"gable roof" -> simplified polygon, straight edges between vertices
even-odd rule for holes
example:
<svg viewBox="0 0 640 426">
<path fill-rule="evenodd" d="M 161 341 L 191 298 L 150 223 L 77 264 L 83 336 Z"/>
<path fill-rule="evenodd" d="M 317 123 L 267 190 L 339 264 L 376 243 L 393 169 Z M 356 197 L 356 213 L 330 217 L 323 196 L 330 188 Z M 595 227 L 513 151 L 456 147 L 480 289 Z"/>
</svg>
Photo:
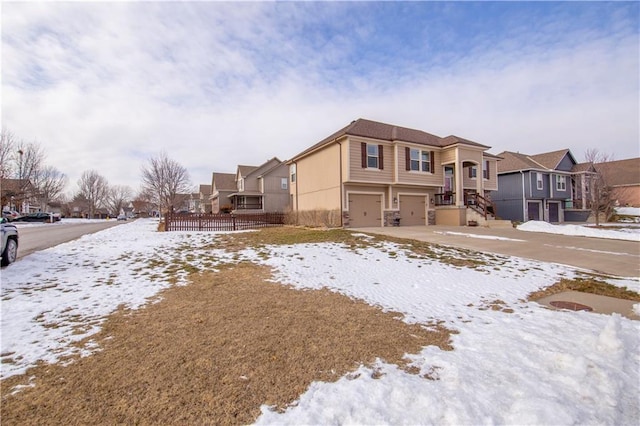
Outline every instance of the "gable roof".
<svg viewBox="0 0 640 426">
<path fill-rule="evenodd" d="M 579 163 L 573 166 L 571 171 L 575 173 L 586 172 L 594 172 L 594 166 L 592 162 L 587 162 L 583 163 Z"/>
<path fill-rule="evenodd" d="M 239 172 L 240 176 L 245 177 L 251 173 L 256 169 L 259 168 L 256 166 L 238 165 L 237 169 L 236 178 Z"/>
<path fill-rule="evenodd" d="M 214 172 L 213 174 L 212 181 L 217 191 L 222 191 L 229 190 L 236 191 L 236 174 L 228 173 L 218 173 Z"/>
<path fill-rule="evenodd" d="M 498 164 L 498 173 L 505 173 L 524 170 L 556 170 L 567 154 L 575 165 L 576 161 L 568 148 L 561 150 L 533 155 L 522 154 L 518 152 L 505 151 L 497 155 L 503 158 Z"/>
<path fill-rule="evenodd" d="M 619 186 L 640 185 L 640 158 L 634 158 L 630 159 L 622 160 L 594 164 L 595 169 L 602 174 L 608 185 L 615 186 Z"/>
<path fill-rule="evenodd" d="M 257 174 L 258 178 L 268 173 L 272 170 L 284 163 L 276 157 L 273 157 L 254 169 L 246 175 L 242 175 L 246 177 L 253 174 Z"/>
<path fill-rule="evenodd" d="M 563 149 L 561 150 L 538 154 L 530 156 L 531 159 L 545 167 L 545 168 L 553 170 L 557 168 L 565 156 L 569 155 L 574 164 L 576 164 L 575 160 L 569 149 Z"/>
<path fill-rule="evenodd" d="M 452 135 L 444 138 L 419 130 L 378 122 L 360 118 L 351 122 L 351 123 L 295 156 L 292 160 L 302 157 L 317 149 L 330 144 L 344 136 L 357 136 L 386 141 L 402 141 L 421 145 L 437 147 L 444 147 L 459 143 L 479 147 L 485 149 L 491 148 L 488 146 Z"/>
</svg>

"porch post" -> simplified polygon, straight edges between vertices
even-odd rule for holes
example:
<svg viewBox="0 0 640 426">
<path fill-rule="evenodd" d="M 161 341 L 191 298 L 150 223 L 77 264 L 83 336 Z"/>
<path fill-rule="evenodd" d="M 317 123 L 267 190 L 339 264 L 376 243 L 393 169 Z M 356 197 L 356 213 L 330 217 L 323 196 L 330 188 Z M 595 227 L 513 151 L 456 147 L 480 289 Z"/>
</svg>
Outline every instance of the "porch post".
<svg viewBox="0 0 640 426">
<path fill-rule="evenodd" d="M 463 180 L 463 170 L 462 165 L 457 159 L 457 154 L 456 156 L 456 161 L 454 171 L 455 175 L 455 179 L 456 207 L 460 207 L 464 206 Z"/>
</svg>

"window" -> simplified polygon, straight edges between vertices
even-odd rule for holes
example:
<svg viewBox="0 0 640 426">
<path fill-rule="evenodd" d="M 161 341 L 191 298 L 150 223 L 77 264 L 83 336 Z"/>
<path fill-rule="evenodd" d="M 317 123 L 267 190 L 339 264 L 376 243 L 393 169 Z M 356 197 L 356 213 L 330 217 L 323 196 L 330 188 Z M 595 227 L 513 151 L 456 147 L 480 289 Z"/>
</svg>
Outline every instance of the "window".
<svg viewBox="0 0 640 426">
<path fill-rule="evenodd" d="M 296 180 L 296 173 L 297 167 L 296 169 L 296 164 L 292 164 L 290 167 L 290 175 L 291 181 L 293 184 Z"/>
<path fill-rule="evenodd" d="M 483 178 L 488 180 L 489 178 L 490 180 L 490 165 L 488 160 L 484 160 L 483 174 Z"/>
<path fill-rule="evenodd" d="M 239 179 L 237 185 L 238 191 L 244 191 L 244 179 Z"/>
<path fill-rule="evenodd" d="M 477 176 L 477 168 L 476 166 L 472 166 L 470 167 L 469 168 L 469 178 L 476 178 Z"/>
<path fill-rule="evenodd" d="M 378 163 L 379 157 L 378 159 L 379 154 L 378 145 L 368 144 L 367 145 L 367 167 L 370 168 L 378 168 Z"/>
<path fill-rule="evenodd" d="M 416 171 L 431 172 L 431 151 L 422 151 L 418 149 L 414 149 L 406 148 L 407 162 L 407 170 Z"/>
<path fill-rule="evenodd" d="M 287 190 L 288 188 L 288 179 L 286 177 L 282 177 L 284 178 L 281 178 L 281 189 L 283 190 Z"/>
<path fill-rule="evenodd" d="M 556 178 L 556 189 L 559 191 L 566 191 L 566 176 L 561 175 L 557 175 Z"/>
<path fill-rule="evenodd" d="M 375 145 L 362 142 L 361 145 L 361 152 L 362 168 L 378 169 L 382 170 L 384 168 L 383 149 L 383 145 Z"/>
<path fill-rule="evenodd" d="M 537 184 L 537 188 L 538 190 L 542 190 L 543 188 L 543 177 L 542 173 L 538 172 L 536 174 Z"/>
</svg>

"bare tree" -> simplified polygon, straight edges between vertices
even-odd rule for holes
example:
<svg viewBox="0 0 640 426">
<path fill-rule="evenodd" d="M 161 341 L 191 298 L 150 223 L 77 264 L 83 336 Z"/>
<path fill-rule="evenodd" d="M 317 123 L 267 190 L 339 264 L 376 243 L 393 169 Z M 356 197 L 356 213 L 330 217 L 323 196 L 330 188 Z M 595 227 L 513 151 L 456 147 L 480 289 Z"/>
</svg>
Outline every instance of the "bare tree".
<svg viewBox="0 0 640 426">
<path fill-rule="evenodd" d="M 13 173 L 12 154 L 14 151 L 16 144 L 16 139 L 13 133 L 4 128 L 0 132 L 0 179 L 6 179 L 11 178 Z"/>
<path fill-rule="evenodd" d="M 77 195 L 85 198 L 87 201 L 89 209 L 89 218 L 94 218 L 96 209 L 103 206 L 109 193 L 109 187 L 106 179 L 94 170 L 89 170 L 84 172 L 78 182 L 79 191 Z"/>
<path fill-rule="evenodd" d="M 595 216 L 596 226 L 600 226 L 600 215 L 604 214 L 605 220 L 609 219 L 613 213 L 614 209 L 614 200 L 611 186 L 608 183 L 608 178 L 612 171 L 606 167 L 598 166 L 598 164 L 613 161 L 613 155 L 599 152 L 597 149 L 587 149 L 585 152 L 585 161 L 593 164 L 596 172 L 591 178 L 590 184 L 591 206 L 592 213 Z"/>
<path fill-rule="evenodd" d="M 127 205 L 131 201 L 133 192 L 129 186 L 123 185 L 115 185 L 110 188 L 109 193 L 107 199 L 108 208 L 111 213 L 116 215 L 120 213 Z"/>
<path fill-rule="evenodd" d="M 16 178 L 25 181 L 30 181 L 34 179 L 41 170 L 44 165 L 45 154 L 41 146 L 35 142 L 28 143 L 22 140 L 19 140 L 16 145 L 16 149 L 14 153 L 14 160 L 17 165 L 17 169 Z"/>
<path fill-rule="evenodd" d="M 40 199 L 41 210 L 47 210 L 47 207 L 50 201 L 58 199 L 62 196 L 67 183 L 67 176 L 52 166 L 44 166 L 33 176 L 33 184 L 37 191 Z"/>
<path fill-rule="evenodd" d="M 174 160 L 170 159 L 164 151 L 158 155 L 150 158 L 147 167 L 142 166 L 142 179 L 143 191 L 147 193 L 151 196 L 151 200 L 156 204 L 161 212 L 166 212 L 173 206 L 177 198 L 177 194 L 189 192 L 191 185 L 187 169 Z"/>
</svg>

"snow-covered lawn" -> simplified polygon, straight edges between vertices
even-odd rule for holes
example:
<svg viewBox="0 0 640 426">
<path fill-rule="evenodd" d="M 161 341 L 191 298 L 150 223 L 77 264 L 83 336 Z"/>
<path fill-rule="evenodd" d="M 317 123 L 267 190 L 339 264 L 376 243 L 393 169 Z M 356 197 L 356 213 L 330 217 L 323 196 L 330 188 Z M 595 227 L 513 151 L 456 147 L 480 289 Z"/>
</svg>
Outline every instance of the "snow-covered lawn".
<svg viewBox="0 0 640 426">
<path fill-rule="evenodd" d="M 157 233 L 155 220 L 137 220 L 31 255 L 2 270 L 2 377 L 20 374 L 39 360 L 57 362 L 73 352 L 88 355 L 99 347 L 90 343 L 80 350 L 71 345 L 96 333 L 105 317 L 120 305 L 136 308 L 157 297 L 158 292 L 169 285 L 177 263 L 210 270 L 223 263 L 249 261 L 272 266 L 276 281 L 300 288 L 326 288 L 405 315 L 404 322 L 428 324 L 444 320 L 443 325 L 458 332 L 452 336 L 453 352 L 430 347 L 409 356 L 421 374 L 411 375 L 381 359 L 375 367 L 363 367 L 334 383 L 313 383 L 295 406 L 280 414 L 264 406 L 258 424 L 595 424 L 636 424 L 640 414 L 640 323 L 617 315 L 552 311 L 524 300 L 530 292 L 557 282 L 559 278 L 579 276 L 582 272 L 565 266 L 494 255 L 478 255 L 476 268 L 455 267 L 431 257 L 417 255 L 393 243 L 376 243 L 365 235 L 358 236 L 372 244 L 355 249 L 334 243 L 269 246 L 232 253 L 206 247 L 219 235 L 193 232 Z M 612 284 L 640 291 L 640 281 L 636 278 L 608 280 Z M 453 250 L 441 248 L 451 256 L 467 256 Z M 177 276 L 179 284 L 187 283 L 183 272 Z"/>
</svg>

